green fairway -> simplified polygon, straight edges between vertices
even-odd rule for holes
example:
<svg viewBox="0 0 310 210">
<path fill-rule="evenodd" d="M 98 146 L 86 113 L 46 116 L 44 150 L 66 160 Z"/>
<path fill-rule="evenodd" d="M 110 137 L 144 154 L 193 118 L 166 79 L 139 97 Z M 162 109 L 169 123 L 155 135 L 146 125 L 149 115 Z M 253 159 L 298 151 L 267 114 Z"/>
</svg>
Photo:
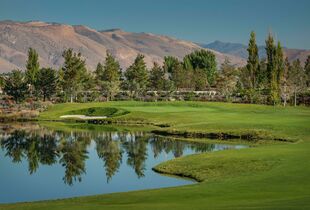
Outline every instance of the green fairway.
<svg viewBox="0 0 310 210">
<path fill-rule="evenodd" d="M 77 114 L 89 114 L 89 107 L 93 110 L 90 114 L 111 113 L 112 118 L 119 122 L 142 122 L 152 125 L 141 129 L 148 130 L 162 130 L 174 132 L 193 132 L 200 133 L 219 132 L 236 134 L 257 133 L 262 136 L 294 140 L 290 142 L 280 142 L 269 140 L 258 145 L 253 143 L 254 147 L 238 150 L 230 150 L 186 156 L 162 163 L 154 167 L 161 172 L 194 178 L 200 182 L 189 186 L 161 189 L 119 193 L 41 202 L 0 205 L 0 209 L 57 209 L 61 210 L 76 209 L 202 209 L 271 209 L 310 209 L 310 109 L 305 107 L 278 107 L 257 105 L 199 102 L 160 102 L 156 103 L 132 102 L 110 102 L 106 103 L 60 104 L 55 105 L 45 112 L 41 113 L 39 120 L 43 121 L 50 120 L 60 120 L 60 116 L 72 113 Z M 166 125 L 170 127 L 159 127 L 155 125 Z M 66 127 L 65 123 L 60 123 L 62 127 Z M 72 121 L 69 126 L 74 127 Z M 269 141 L 271 144 L 263 144 Z M 100 107 L 99 111 L 95 108 Z"/>
</svg>

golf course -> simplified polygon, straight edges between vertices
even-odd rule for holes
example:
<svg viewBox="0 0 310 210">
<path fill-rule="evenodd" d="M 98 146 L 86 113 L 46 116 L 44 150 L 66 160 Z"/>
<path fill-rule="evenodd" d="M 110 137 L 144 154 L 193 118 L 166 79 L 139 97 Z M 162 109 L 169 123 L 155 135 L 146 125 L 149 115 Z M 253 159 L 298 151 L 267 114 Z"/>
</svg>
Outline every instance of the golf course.
<svg viewBox="0 0 310 210">
<path fill-rule="evenodd" d="M 173 136 L 176 142 L 184 140 L 210 143 L 211 142 L 230 144 L 246 144 L 247 148 L 235 150 L 226 150 L 189 155 L 164 162 L 153 166 L 155 171 L 164 174 L 190 178 L 198 181 L 190 185 L 156 189 L 125 192 L 55 200 L 9 204 L 0 204 L 0 210 L 29 209 L 33 210 L 40 209 L 74 210 L 83 209 L 113 209 L 117 210 L 126 209 L 210 209 L 214 210 L 247 209 L 310 209 L 310 109 L 306 107 L 290 107 L 209 102 L 149 102 L 122 101 L 118 102 L 92 103 L 68 103 L 52 105 L 47 111 L 40 113 L 37 121 L 50 126 L 73 127 L 76 119 L 64 119 L 60 116 L 69 115 L 106 116 L 107 123 L 117 126 L 129 125 L 141 130 Z M 100 130 L 107 125 L 91 125 Z M 213 138 L 205 138 L 209 136 Z"/>
</svg>

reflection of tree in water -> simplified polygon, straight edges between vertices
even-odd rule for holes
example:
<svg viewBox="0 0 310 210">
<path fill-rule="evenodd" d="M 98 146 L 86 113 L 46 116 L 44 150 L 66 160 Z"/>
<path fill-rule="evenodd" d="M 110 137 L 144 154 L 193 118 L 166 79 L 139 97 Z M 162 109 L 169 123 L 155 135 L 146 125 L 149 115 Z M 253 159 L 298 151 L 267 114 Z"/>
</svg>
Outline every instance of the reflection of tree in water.
<svg viewBox="0 0 310 210">
<path fill-rule="evenodd" d="M 96 145 L 96 149 L 99 159 L 103 159 L 106 173 L 107 181 L 108 183 L 112 177 L 118 170 L 121 164 L 122 160 L 122 155 L 123 151 L 120 148 L 119 141 L 114 141 L 112 138 L 112 133 L 108 133 L 105 135 L 101 135 L 95 138 Z"/>
<path fill-rule="evenodd" d="M 6 149 L 6 155 L 12 158 L 13 162 L 20 162 L 23 157 L 26 157 L 28 161 L 28 169 L 31 174 L 35 172 L 39 166 L 39 162 L 50 165 L 56 162 L 57 154 L 57 145 L 52 136 L 45 136 L 41 137 L 38 135 L 32 135 L 23 130 L 15 130 L 9 137 L 1 141 L 1 146 Z"/>
<path fill-rule="evenodd" d="M 24 152 L 25 147 L 27 139 L 26 138 L 27 134 L 25 131 L 21 130 L 16 130 L 8 137 L 7 138 L 3 137 L 1 141 L 1 147 L 6 150 L 6 154 L 4 155 L 11 157 L 13 162 L 20 162 L 21 160 L 24 156 L 23 152 Z"/>
<path fill-rule="evenodd" d="M 76 136 L 71 134 L 71 135 L 66 138 L 65 135 L 63 138 L 59 147 L 59 152 L 60 150 L 61 157 L 59 161 L 65 169 L 65 175 L 63 178 L 64 182 L 69 185 L 73 185 L 73 181 L 81 181 L 81 175 L 86 172 L 85 171 L 85 159 L 88 158 L 86 148 L 88 144 L 80 138 L 76 138 Z"/>
<path fill-rule="evenodd" d="M 132 167 L 134 168 L 135 172 L 139 178 L 144 176 L 145 166 L 145 162 L 147 158 L 147 139 L 144 137 L 138 137 L 134 135 L 129 134 L 127 140 L 128 141 L 123 141 L 122 145 L 127 154 L 128 159 L 127 160 L 127 164 Z"/>
<path fill-rule="evenodd" d="M 204 152 L 211 151 L 215 149 L 215 145 L 213 144 L 197 143 L 182 141 L 177 141 L 170 138 L 166 138 L 157 136 L 153 136 L 149 141 L 151 147 L 154 154 L 154 158 L 157 158 L 163 151 L 167 154 L 171 152 L 174 154 L 174 157 L 178 157 L 182 156 L 185 149 L 190 149 L 196 152 Z"/>
<path fill-rule="evenodd" d="M 172 139 L 155 136 L 149 137 L 142 133 L 137 133 L 83 132 L 63 132 L 43 129 L 34 131 L 16 130 L 7 133 L 3 132 L 0 135 L 0 143 L 2 148 L 6 151 L 5 155 L 11 157 L 13 162 L 21 162 L 24 157 L 28 163 L 28 169 L 30 174 L 35 173 L 40 164 L 51 165 L 59 162 L 65 169 L 65 174 L 63 179 L 66 184 L 71 185 L 76 181 L 81 181 L 82 176 L 85 172 L 85 161 L 88 157 L 87 148 L 93 139 L 96 144 L 96 150 L 99 158 L 103 160 L 107 179 L 108 182 L 117 172 L 122 162 L 123 153 L 126 152 L 127 156 L 127 164 L 132 167 L 139 178 L 143 177 L 146 169 L 145 162 L 148 156 L 147 149 L 147 144 L 149 143 L 156 159 L 162 152 L 167 153 L 173 153 L 175 157 L 182 156 L 186 149 L 190 149 L 197 152 L 203 152 L 215 150 L 215 145 L 211 144 L 197 143 L 191 143 L 183 141 L 176 141 Z"/>
<path fill-rule="evenodd" d="M 39 140 L 41 145 L 40 146 L 39 152 L 40 162 L 45 165 L 51 165 L 57 162 L 58 153 L 57 149 L 58 151 L 57 141 L 56 141 L 54 136 L 53 135 L 49 135 L 45 134 Z"/>
<path fill-rule="evenodd" d="M 34 136 L 28 136 L 27 139 L 26 143 L 25 152 L 27 157 L 28 163 L 28 167 L 30 174 L 35 173 L 39 165 L 39 156 L 38 152 L 40 148 L 39 147 L 40 137 L 36 135 Z"/>
</svg>

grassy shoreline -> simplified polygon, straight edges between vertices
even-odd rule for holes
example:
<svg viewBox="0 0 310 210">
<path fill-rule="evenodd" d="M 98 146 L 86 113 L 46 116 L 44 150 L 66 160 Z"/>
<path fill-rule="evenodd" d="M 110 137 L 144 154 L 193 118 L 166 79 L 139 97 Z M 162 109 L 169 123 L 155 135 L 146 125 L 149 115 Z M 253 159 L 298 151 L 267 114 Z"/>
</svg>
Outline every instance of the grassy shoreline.
<svg viewBox="0 0 310 210">
<path fill-rule="evenodd" d="M 110 102 L 108 103 L 69 104 L 56 105 L 40 115 L 38 121 L 56 120 L 65 113 L 75 110 L 97 107 L 112 107 L 125 110 L 130 113 L 115 117 L 116 120 L 133 121 L 141 121 L 149 123 L 170 125 L 168 127 L 159 129 L 165 131 L 200 133 L 242 133 L 250 131 L 261 132 L 275 137 L 299 140 L 293 143 L 286 143 L 266 141 L 271 144 L 263 144 L 259 146 L 238 150 L 228 150 L 187 156 L 159 164 L 153 168 L 164 173 L 191 177 L 202 182 L 187 186 L 110 194 L 84 197 L 27 203 L 9 204 L 1 204 L 0 209 L 120 209 L 246 209 L 310 209 L 310 201 L 310 109 L 305 107 L 275 107 L 259 105 L 234 104 L 224 103 L 180 102 L 145 103 L 141 102 Z M 159 128 L 155 126 L 145 130 L 153 130 Z"/>
</svg>

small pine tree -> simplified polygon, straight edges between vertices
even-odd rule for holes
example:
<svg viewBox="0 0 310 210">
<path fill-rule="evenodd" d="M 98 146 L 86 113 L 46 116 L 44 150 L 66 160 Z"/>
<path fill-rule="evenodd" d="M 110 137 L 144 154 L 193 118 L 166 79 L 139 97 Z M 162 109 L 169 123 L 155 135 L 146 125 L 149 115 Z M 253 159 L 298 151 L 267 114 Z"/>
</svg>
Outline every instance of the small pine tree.
<svg viewBox="0 0 310 210">
<path fill-rule="evenodd" d="M 102 78 L 104 82 L 107 95 L 107 97 L 109 100 L 113 100 L 115 95 L 119 92 L 120 84 L 120 74 L 121 70 L 120 69 L 120 65 L 118 61 L 109 53 L 107 53 L 107 56 L 105 62 L 103 74 L 103 78 Z"/>
<path fill-rule="evenodd" d="M 159 63 L 154 62 L 153 66 L 150 72 L 150 81 L 149 85 L 151 90 L 155 90 L 157 91 L 164 90 L 165 86 L 165 73 L 163 69 L 157 64 Z"/>
<path fill-rule="evenodd" d="M 127 87 L 133 94 L 134 92 L 136 96 L 138 96 L 145 91 L 146 91 L 149 81 L 149 77 L 148 72 L 145 61 L 144 62 L 144 57 L 142 54 L 138 54 L 134 61 L 134 63 L 129 67 L 125 73 L 126 81 L 127 79 Z"/>
<path fill-rule="evenodd" d="M 82 59 L 80 53 L 74 53 L 72 49 L 68 49 L 63 52 L 64 64 L 62 68 L 63 80 L 63 89 L 70 98 L 70 102 L 72 103 L 75 96 L 76 96 L 77 92 L 82 86 L 82 76 L 86 71 L 85 60 Z"/>
<path fill-rule="evenodd" d="M 36 84 L 36 88 L 40 95 L 41 96 L 43 97 L 43 101 L 47 100 L 46 99 L 50 100 L 51 97 L 56 93 L 57 79 L 57 73 L 54 69 L 50 68 L 43 68 L 39 70 L 38 75 L 38 79 Z"/>
<path fill-rule="evenodd" d="M 4 87 L 3 89 L 6 94 L 10 96 L 12 96 L 16 103 L 18 103 L 24 100 L 28 92 L 28 88 L 27 83 L 25 76 L 23 72 L 19 70 L 13 70 L 13 71 L 9 73 L 4 82 Z"/>
</svg>

